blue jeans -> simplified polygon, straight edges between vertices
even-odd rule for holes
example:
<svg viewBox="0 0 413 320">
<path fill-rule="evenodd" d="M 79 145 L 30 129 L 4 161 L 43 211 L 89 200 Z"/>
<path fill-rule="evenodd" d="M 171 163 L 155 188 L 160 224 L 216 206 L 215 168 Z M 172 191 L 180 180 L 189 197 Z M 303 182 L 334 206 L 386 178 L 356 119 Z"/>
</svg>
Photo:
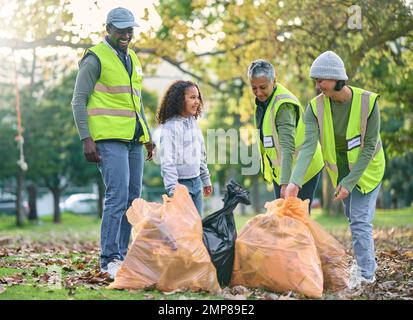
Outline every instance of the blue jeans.
<svg viewBox="0 0 413 320">
<path fill-rule="evenodd" d="M 345 214 L 349 221 L 352 237 L 353 251 L 359 268 L 363 277 L 369 279 L 373 278 L 377 265 L 375 259 L 373 233 L 373 227 L 372 223 L 374 216 L 376 205 L 376 201 L 381 185 L 381 183 L 377 188 L 367 194 L 363 194 L 355 187 L 349 196 L 345 199 L 343 201 L 345 208 Z"/>
<path fill-rule="evenodd" d="M 178 179 L 178 182 L 183 185 L 185 185 L 188 189 L 190 195 L 197 209 L 199 214 L 202 219 L 203 213 L 203 185 L 200 177 L 199 176 L 194 178 L 188 179 Z"/>
<path fill-rule="evenodd" d="M 106 268 L 107 264 L 115 259 L 124 260 L 127 252 L 131 231 L 131 226 L 127 220 L 126 212 L 134 199 L 140 197 L 142 188 L 143 170 L 144 161 L 142 144 L 135 142 L 127 143 L 115 141 L 97 141 L 97 146 L 101 159 L 98 167 L 102 175 L 105 186 L 105 197 L 101 229 L 101 249 L 100 262 L 101 268 Z"/>
<path fill-rule="evenodd" d="M 299 192 L 297 196 L 302 200 L 308 199 L 310 200 L 309 205 L 309 213 L 311 213 L 311 206 L 319 181 L 321 175 L 321 171 L 303 185 Z M 276 199 L 280 198 L 281 188 L 275 181 L 273 182 L 274 188 L 275 197 Z"/>
</svg>

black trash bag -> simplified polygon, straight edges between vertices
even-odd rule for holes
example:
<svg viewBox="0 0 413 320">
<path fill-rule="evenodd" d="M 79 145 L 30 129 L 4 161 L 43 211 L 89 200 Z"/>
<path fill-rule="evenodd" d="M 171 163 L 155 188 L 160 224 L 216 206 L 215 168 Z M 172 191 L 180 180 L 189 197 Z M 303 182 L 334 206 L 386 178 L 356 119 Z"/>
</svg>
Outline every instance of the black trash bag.
<svg viewBox="0 0 413 320">
<path fill-rule="evenodd" d="M 221 287 L 225 287 L 230 284 L 233 267 L 235 243 L 237 236 L 237 232 L 233 214 L 233 211 L 240 202 L 247 205 L 251 203 L 249 199 L 249 192 L 234 181 L 231 180 L 227 185 L 227 190 L 224 196 L 224 207 L 218 211 L 211 214 L 202 220 L 203 229 L 203 241 L 210 255 L 212 261 L 217 271 L 217 275 L 218 281 Z"/>
</svg>

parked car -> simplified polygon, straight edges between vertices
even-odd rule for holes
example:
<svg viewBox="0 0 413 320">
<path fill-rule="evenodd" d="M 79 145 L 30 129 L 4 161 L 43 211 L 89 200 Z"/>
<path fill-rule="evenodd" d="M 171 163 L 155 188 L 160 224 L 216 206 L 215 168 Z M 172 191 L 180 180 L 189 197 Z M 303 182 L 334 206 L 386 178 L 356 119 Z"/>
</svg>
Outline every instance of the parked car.
<svg viewBox="0 0 413 320">
<path fill-rule="evenodd" d="M 98 195 L 91 193 L 81 193 L 77 194 L 73 194 L 69 196 L 66 200 L 60 203 L 60 209 L 62 212 L 65 211 L 71 212 L 77 214 L 97 214 L 98 208 Z"/>
<path fill-rule="evenodd" d="M 8 193 L 4 193 L 0 194 L 0 214 L 3 213 L 10 215 L 16 215 L 16 195 Z M 22 206 L 25 216 L 27 216 L 29 211 L 28 202 L 24 200 L 23 199 Z"/>
</svg>

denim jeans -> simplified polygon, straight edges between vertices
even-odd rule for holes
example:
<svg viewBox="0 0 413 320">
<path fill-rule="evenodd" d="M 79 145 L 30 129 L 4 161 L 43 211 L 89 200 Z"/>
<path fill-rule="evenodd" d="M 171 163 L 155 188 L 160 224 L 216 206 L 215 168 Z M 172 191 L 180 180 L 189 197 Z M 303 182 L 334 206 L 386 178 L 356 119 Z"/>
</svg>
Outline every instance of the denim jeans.
<svg viewBox="0 0 413 320">
<path fill-rule="evenodd" d="M 375 259 L 373 233 L 373 227 L 372 223 L 374 216 L 376 205 L 376 201 L 381 185 L 381 183 L 377 188 L 367 194 L 363 194 L 355 187 L 349 196 L 345 199 L 343 201 L 345 208 L 345 214 L 349 221 L 352 237 L 352 241 L 353 249 L 357 264 L 362 276 L 367 279 L 371 279 L 374 275 L 377 265 Z"/>
<path fill-rule="evenodd" d="M 299 192 L 297 196 L 302 200 L 308 199 L 310 200 L 309 205 L 309 211 L 311 214 L 311 205 L 318 185 L 322 170 L 303 185 Z M 278 199 L 280 198 L 281 188 L 276 182 L 273 182 L 274 188 L 275 198 Z"/>
<path fill-rule="evenodd" d="M 131 231 L 131 226 L 127 220 L 126 212 L 134 199 L 140 197 L 142 188 L 143 170 L 144 161 L 142 144 L 135 142 L 127 143 L 115 141 L 98 141 L 97 146 L 101 159 L 98 167 L 102 175 L 105 186 L 105 196 L 103 214 L 101 228 L 101 249 L 100 262 L 101 268 L 106 268 L 107 264 L 115 259 L 124 260 L 127 252 Z"/>
<path fill-rule="evenodd" d="M 179 184 L 185 185 L 188 189 L 190 195 L 196 207 L 201 218 L 203 217 L 203 185 L 200 177 L 199 176 L 194 178 L 188 179 L 178 179 Z"/>
</svg>

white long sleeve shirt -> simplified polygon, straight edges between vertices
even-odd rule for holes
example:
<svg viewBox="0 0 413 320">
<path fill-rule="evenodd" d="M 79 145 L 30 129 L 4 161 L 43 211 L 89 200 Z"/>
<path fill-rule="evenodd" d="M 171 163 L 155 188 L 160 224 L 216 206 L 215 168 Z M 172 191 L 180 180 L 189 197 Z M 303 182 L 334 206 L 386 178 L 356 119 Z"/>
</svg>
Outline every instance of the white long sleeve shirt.
<svg viewBox="0 0 413 320">
<path fill-rule="evenodd" d="M 206 163 L 206 154 L 203 136 L 194 116 L 189 117 L 175 116 L 164 123 L 161 127 L 159 152 L 160 154 L 161 174 L 163 178 L 164 184 L 168 194 L 173 194 L 175 186 L 178 182 L 178 179 L 188 179 L 200 176 L 204 187 L 211 185 L 209 170 Z"/>
</svg>

